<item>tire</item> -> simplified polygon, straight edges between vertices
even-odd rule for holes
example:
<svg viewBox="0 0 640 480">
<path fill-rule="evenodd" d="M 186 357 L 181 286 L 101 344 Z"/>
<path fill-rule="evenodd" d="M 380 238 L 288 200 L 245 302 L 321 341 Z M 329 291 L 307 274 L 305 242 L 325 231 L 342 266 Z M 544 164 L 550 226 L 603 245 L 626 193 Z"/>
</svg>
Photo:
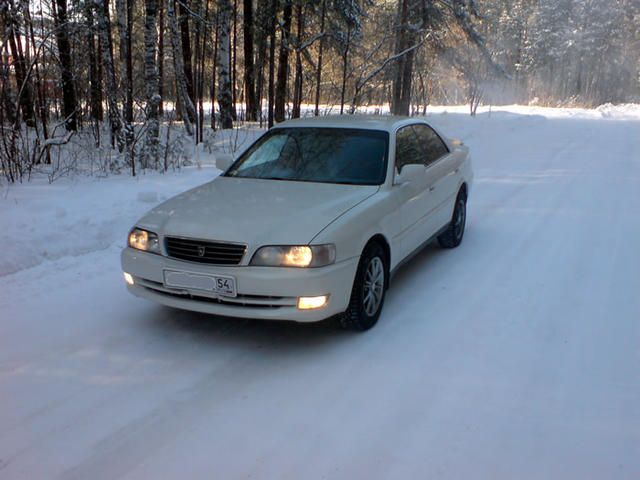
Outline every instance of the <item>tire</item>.
<svg viewBox="0 0 640 480">
<path fill-rule="evenodd" d="M 467 199 L 464 191 L 460 191 L 456 199 L 456 202 L 452 218 L 446 230 L 442 234 L 438 236 L 438 242 L 441 247 L 449 249 L 458 247 L 463 240 L 466 222 L 466 201 Z"/>
<path fill-rule="evenodd" d="M 349 305 L 346 311 L 338 317 L 341 328 L 358 331 L 365 331 L 373 327 L 377 322 L 382 311 L 388 278 L 388 259 L 385 251 L 379 243 L 371 243 L 366 247 L 361 256 L 352 289 Z M 373 276 L 374 282 L 372 289 L 370 280 Z"/>
</svg>

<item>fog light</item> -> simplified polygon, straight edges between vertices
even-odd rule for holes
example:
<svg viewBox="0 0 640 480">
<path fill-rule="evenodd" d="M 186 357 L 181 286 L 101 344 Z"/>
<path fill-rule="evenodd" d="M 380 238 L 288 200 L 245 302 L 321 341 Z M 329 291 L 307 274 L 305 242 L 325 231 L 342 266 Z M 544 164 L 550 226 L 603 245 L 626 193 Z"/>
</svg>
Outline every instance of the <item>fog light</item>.
<svg viewBox="0 0 640 480">
<path fill-rule="evenodd" d="M 132 285 L 134 284 L 134 280 L 131 274 L 127 273 L 128 272 L 123 272 L 124 278 L 126 282 L 128 285 Z"/>
<path fill-rule="evenodd" d="M 321 295 L 323 296 L 307 297 L 299 297 L 297 307 L 302 310 L 311 309 L 317 309 L 323 307 L 327 304 L 328 299 L 329 295 Z"/>
</svg>

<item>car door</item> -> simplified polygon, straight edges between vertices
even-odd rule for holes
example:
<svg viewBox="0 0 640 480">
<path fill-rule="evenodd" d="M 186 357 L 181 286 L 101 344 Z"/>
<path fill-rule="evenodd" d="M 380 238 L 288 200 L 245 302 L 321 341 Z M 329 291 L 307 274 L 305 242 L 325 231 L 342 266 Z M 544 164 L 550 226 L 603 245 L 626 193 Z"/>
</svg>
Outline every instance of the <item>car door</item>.
<svg viewBox="0 0 640 480">
<path fill-rule="evenodd" d="M 424 153 L 424 159 L 427 169 L 426 173 L 427 177 L 426 181 L 430 196 L 431 206 L 429 225 L 430 236 L 436 233 L 450 222 L 452 216 L 460 175 L 460 163 L 459 158 L 451 153 L 445 143 L 433 129 L 425 124 L 415 124 L 413 128 L 419 140 L 420 147 Z"/>
<path fill-rule="evenodd" d="M 435 206 L 431 197 L 428 186 L 428 176 L 425 168 L 424 176 L 413 182 L 394 185 L 394 194 L 397 195 L 400 206 L 401 228 L 398 238 L 403 259 L 426 241 L 431 235 L 428 214 Z M 396 145 L 395 160 L 396 174 L 400 173 L 404 166 L 410 164 L 419 164 L 425 166 L 425 156 L 424 151 L 416 134 L 411 125 L 400 128 L 396 133 Z"/>
</svg>

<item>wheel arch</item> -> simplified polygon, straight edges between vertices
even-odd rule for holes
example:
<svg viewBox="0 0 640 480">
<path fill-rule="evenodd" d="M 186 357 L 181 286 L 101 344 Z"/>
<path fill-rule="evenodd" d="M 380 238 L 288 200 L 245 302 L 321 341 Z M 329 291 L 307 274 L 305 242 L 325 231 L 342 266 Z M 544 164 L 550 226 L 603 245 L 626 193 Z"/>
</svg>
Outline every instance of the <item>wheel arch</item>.
<svg viewBox="0 0 640 480">
<path fill-rule="evenodd" d="M 388 241 L 386 237 L 381 233 L 377 233 L 368 239 L 362 250 L 364 252 L 370 245 L 375 243 L 381 246 L 385 253 L 386 258 L 385 267 L 386 267 L 385 278 L 385 288 L 388 288 L 389 284 L 390 269 L 391 263 L 391 249 Z"/>
<path fill-rule="evenodd" d="M 463 194 L 466 200 L 467 197 L 468 199 L 468 186 L 466 180 L 464 183 L 463 181 L 458 190 L 458 195 Z"/>
</svg>

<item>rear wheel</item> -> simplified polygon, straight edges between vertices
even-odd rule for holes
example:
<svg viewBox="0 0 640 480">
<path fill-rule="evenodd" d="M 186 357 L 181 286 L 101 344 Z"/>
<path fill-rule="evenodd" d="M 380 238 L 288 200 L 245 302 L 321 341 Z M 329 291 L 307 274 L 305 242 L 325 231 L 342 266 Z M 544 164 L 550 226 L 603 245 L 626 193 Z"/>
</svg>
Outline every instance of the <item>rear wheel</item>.
<svg viewBox="0 0 640 480">
<path fill-rule="evenodd" d="M 461 244 L 464 234 L 466 222 L 466 196 L 463 191 L 460 191 L 457 197 L 452 219 L 447 228 L 442 234 L 438 236 L 438 242 L 441 247 L 446 248 L 455 248 Z"/>
<path fill-rule="evenodd" d="M 387 259 L 384 249 L 377 243 L 372 243 L 366 247 L 361 257 L 352 289 L 349 307 L 339 318 L 340 324 L 343 328 L 360 331 L 368 330 L 376 324 L 380 315 L 383 306 L 388 272 Z"/>
</svg>

